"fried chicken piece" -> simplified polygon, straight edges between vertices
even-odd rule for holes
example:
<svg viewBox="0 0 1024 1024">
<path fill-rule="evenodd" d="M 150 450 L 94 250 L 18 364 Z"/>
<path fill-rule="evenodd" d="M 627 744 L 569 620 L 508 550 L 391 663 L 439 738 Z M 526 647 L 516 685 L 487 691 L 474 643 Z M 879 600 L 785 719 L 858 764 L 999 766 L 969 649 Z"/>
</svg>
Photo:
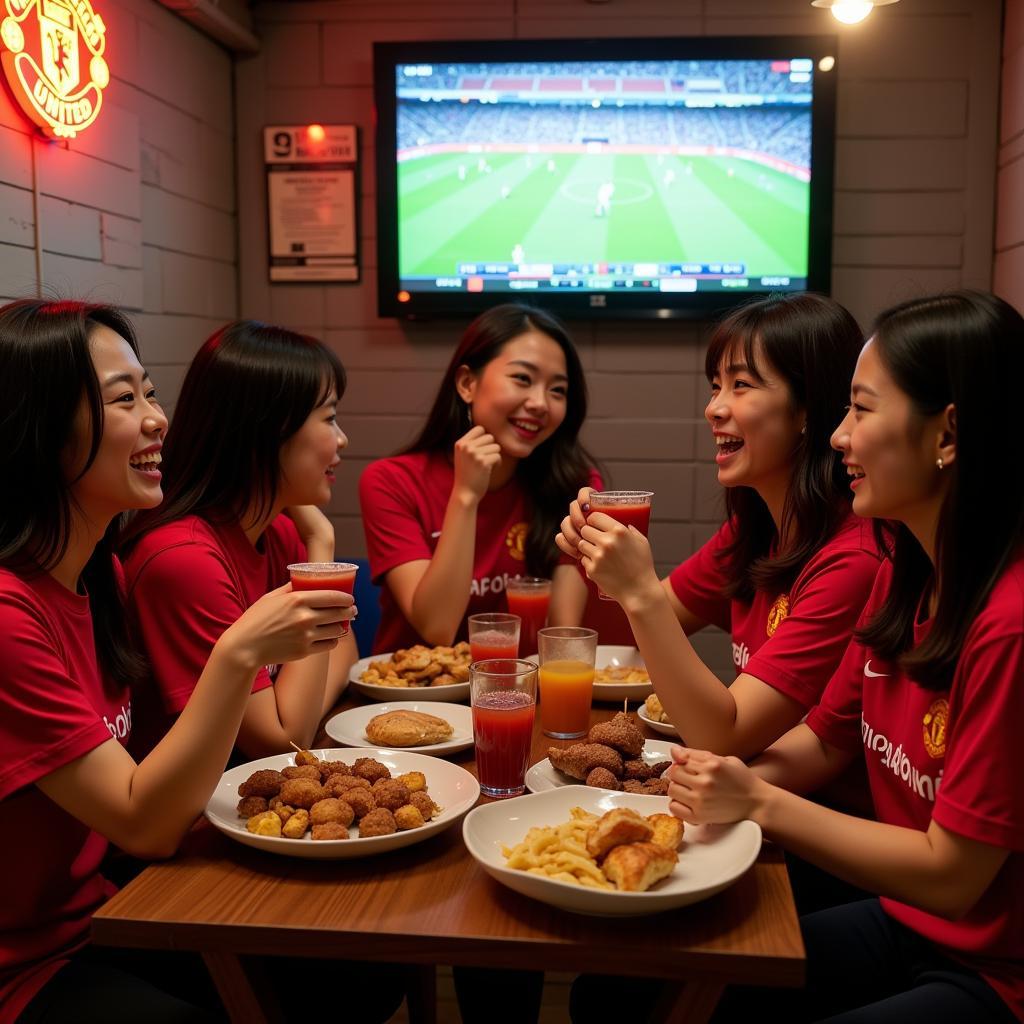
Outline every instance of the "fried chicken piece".
<svg viewBox="0 0 1024 1024">
<path fill-rule="evenodd" d="M 376 801 L 369 788 L 362 788 L 356 787 L 345 790 L 342 798 L 352 809 L 356 820 L 361 819 L 376 807 Z"/>
<path fill-rule="evenodd" d="M 442 810 L 433 800 L 426 791 L 415 791 L 410 794 L 409 800 L 409 804 L 416 807 L 420 812 L 425 822 L 428 821 Z"/>
<path fill-rule="evenodd" d="M 594 767 L 604 767 L 617 777 L 622 775 L 622 759 L 618 752 L 603 744 L 577 743 L 565 748 L 550 747 L 548 751 L 548 757 L 554 767 L 576 779 L 583 781 Z"/>
<path fill-rule="evenodd" d="M 657 694 L 652 693 L 645 699 L 645 706 L 648 715 L 654 722 L 663 723 L 668 723 L 668 717 Z"/>
<path fill-rule="evenodd" d="M 372 783 L 380 779 L 386 779 L 391 777 L 391 771 L 377 759 L 362 757 L 353 762 L 353 776 L 364 778 Z"/>
<path fill-rule="evenodd" d="M 397 829 L 395 819 L 391 811 L 385 808 L 376 808 L 363 818 L 359 825 L 359 837 L 364 838 L 381 836 L 393 834 Z"/>
<path fill-rule="evenodd" d="M 592 744 L 602 744 L 612 747 L 628 757 L 635 758 L 642 752 L 644 744 L 644 736 L 629 715 L 620 711 L 610 721 L 599 723 L 591 727 L 587 737 L 588 742 Z"/>
<path fill-rule="evenodd" d="M 433 679 L 442 674 L 443 670 L 441 665 L 431 661 L 425 668 L 414 671 L 406 671 L 404 674 L 411 684 L 423 685 L 428 681 Z"/>
<path fill-rule="evenodd" d="M 465 682 L 469 681 L 470 675 L 468 664 L 459 664 L 451 666 L 450 675 L 454 682 Z"/>
<path fill-rule="evenodd" d="M 282 829 L 282 835 L 287 838 L 296 839 L 303 839 L 306 832 L 309 826 L 310 818 L 309 812 L 304 809 L 300 809 L 291 814 L 284 823 Z"/>
<path fill-rule="evenodd" d="M 347 828 L 354 819 L 354 812 L 350 804 L 340 799 L 334 798 L 326 798 L 314 804 L 309 810 L 309 819 L 313 826 L 332 822 L 336 822 Z"/>
<path fill-rule="evenodd" d="M 249 818 L 246 826 L 248 831 L 256 835 L 280 837 L 282 833 L 282 823 L 280 817 L 272 811 L 268 810 Z"/>
<path fill-rule="evenodd" d="M 320 762 L 317 757 L 307 750 L 301 750 L 296 753 L 295 758 L 295 762 L 296 766 L 318 766 Z"/>
<path fill-rule="evenodd" d="M 329 822 L 313 826 L 312 831 L 312 840 L 316 841 L 331 840 L 347 840 L 351 837 L 348 828 L 337 822 Z"/>
<path fill-rule="evenodd" d="M 426 777 L 422 772 L 412 771 L 398 776 L 396 780 L 405 784 L 410 793 L 427 789 Z"/>
<path fill-rule="evenodd" d="M 637 892 L 646 891 L 658 881 L 672 873 L 678 860 L 677 853 L 652 842 L 638 842 L 617 846 L 609 852 L 601 866 L 604 874 L 620 891 Z"/>
<path fill-rule="evenodd" d="M 640 792 L 646 795 L 667 796 L 669 783 L 667 779 L 661 778 L 655 779 L 650 779 L 640 784 L 641 786 Z"/>
<path fill-rule="evenodd" d="M 285 780 L 280 791 L 280 798 L 283 803 L 299 808 L 309 808 L 315 803 L 325 798 L 327 794 L 319 782 L 311 779 L 302 778 Z"/>
<path fill-rule="evenodd" d="M 296 812 L 295 808 L 285 804 L 278 797 L 270 801 L 269 809 L 275 812 L 281 819 L 283 823 L 287 823 Z"/>
<path fill-rule="evenodd" d="M 325 784 L 331 775 L 335 774 L 348 775 L 352 775 L 352 769 L 350 765 L 343 761 L 321 761 L 319 766 L 322 784 Z"/>
<path fill-rule="evenodd" d="M 617 791 L 622 789 L 622 783 L 607 769 L 603 767 L 596 767 L 590 771 L 585 780 L 586 785 L 592 787 L 608 789 Z"/>
<path fill-rule="evenodd" d="M 266 798 L 258 796 L 243 797 L 238 803 L 237 810 L 239 816 L 247 819 L 255 816 L 269 809 L 268 802 Z"/>
<path fill-rule="evenodd" d="M 326 795 L 344 798 L 346 793 L 354 789 L 361 789 L 370 790 L 371 784 L 366 778 L 336 773 L 329 777 L 324 787 Z"/>
<path fill-rule="evenodd" d="M 587 850 L 590 855 L 599 859 L 613 848 L 623 844 L 650 840 L 654 831 L 653 826 L 637 812 L 629 808 L 615 808 L 600 817 L 587 837 Z"/>
<path fill-rule="evenodd" d="M 622 788 L 624 792 L 636 794 L 641 794 L 645 793 L 644 787 L 644 783 L 636 779 L 625 779 L 622 784 Z"/>
<path fill-rule="evenodd" d="M 452 685 L 457 681 L 451 674 L 443 673 L 431 679 L 429 685 L 433 687 L 438 686 Z"/>
<path fill-rule="evenodd" d="M 397 808 L 394 812 L 394 819 L 398 830 L 403 831 L 423 826 L 425 822 L 424 818 L 419 809 L 410 803 Z"/>
<path fill-rule="evenodd" d="M 315 765 L 298 765 L 296 766 L 289 766 L 282 769 L 281 773 L 286 780 L 300 778 L 305 778 L 320 782 L 321 778 L 320 768 Z"/>
<path fill-rule="evenodd" d="M 397 779 L 380 779 L 373 784 L 372 792 L 378 808 L 382 807 L 392 811 L 404 805 L 409 803 L 410 791 L 406 785 Z"/>
<path fill-rule="evenodd" d="M 277 795 L 285 779 L 280 771 L 264 769 L 255 772 L 238 787 L 238 797 L 260 796 L 269 799 Z"/>
<path fill-rule="evenodd" d="M 647 815 L 647 820 L 652 826 L 654 830 L 651 842 L 671 850 L 676 850 L 683 838 L 684 830 L 684 823 L 679 819 L 669 814 L 661 813 Z"/>
<path fill-rule="evenodd" d="M 407 650 L 397 651 L 393 657 L 394 671 L 400 675 L 424 671 L 431 664 L 431 651 L 422 645 L 415 645 Z"/>
</svg>

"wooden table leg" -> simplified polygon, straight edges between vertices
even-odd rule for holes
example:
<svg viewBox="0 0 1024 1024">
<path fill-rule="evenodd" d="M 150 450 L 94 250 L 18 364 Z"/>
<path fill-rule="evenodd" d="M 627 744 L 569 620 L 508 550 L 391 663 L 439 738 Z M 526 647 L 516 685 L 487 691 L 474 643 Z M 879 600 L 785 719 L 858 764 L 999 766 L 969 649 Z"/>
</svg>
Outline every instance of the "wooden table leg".
<svg viewBox="0 0 1024 1024">
<path fill-rule="evenodd" d="M 652 1019 L 660 1024 L 706 1024 L 718 1003 L 724 987 L 719 981 L 691 981 L 686 983 L 666 985 L 662 995 L 652 1014 Z"/>
<path fill-rule="evenodd" d="M 437 1016 L 437 995 L 436 968 L 430 964 L 421 966 L 411 966 L 408 970 L 407 995 L 406 999 L 410 1024 L 436 1024 Z"/>
<path fill-rule="evenodd" d="M 278 1024 L 283 1018 L 275 995 L 268 986 L 259 983 L 246 969 L 238 955 L 226 952 L 203 952 L 203 959 L 231 1021 L 235 1024 Z"/>
</svg>

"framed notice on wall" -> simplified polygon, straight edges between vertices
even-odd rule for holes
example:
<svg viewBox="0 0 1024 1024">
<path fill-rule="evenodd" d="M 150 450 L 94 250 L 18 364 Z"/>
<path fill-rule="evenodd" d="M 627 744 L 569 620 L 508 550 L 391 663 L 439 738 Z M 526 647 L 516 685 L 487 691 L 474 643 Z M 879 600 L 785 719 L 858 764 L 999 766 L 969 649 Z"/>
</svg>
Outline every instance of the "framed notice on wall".
<svg viewBox="0 0 1024 1024">
<path fill-rule="evenodd" d="M 269 280 L 294 282 L 357 281 L 359 277 L 357 214 L 356 204 L 358 159 L 357 134 L 355 125 L 316 125 L 264 127 L 264 151 L 267 176 L 269 260 Z"/>
</svg>

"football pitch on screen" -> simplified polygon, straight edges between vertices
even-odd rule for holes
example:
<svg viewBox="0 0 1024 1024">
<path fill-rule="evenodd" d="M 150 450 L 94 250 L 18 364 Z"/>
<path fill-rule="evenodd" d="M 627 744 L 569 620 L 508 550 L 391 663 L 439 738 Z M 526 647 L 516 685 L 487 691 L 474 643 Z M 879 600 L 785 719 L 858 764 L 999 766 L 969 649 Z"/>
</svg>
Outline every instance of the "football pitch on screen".
<svg viewBox="0 0 1024 1024">
<path fill-rule="evenodd" d="M 561 153 L 483 153 L 466 151 L 407 159 L 399 164 L 401 276 L 455 276 L 461 263 L 553 263 L 718 262 L 743 263 L 748 275 L 806 276 L 809 184 L 756 162 L 727 156 Z"/>
</svg>

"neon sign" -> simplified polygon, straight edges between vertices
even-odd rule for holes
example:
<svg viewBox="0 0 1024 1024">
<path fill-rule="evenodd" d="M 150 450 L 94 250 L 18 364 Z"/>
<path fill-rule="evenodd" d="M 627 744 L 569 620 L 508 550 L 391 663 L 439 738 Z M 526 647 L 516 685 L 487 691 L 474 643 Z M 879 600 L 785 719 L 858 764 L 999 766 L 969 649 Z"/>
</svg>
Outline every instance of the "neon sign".
<svg viewBox="0 0 1024 1024">
<path fill-rule="evenodd" d="M 89 0 L 2 0 L 6 15 L 0 25 L 0 63 L 13 94 L 26 115 L 48 135 L 58 138 L 72 138 L 95 121 L 101 108 L 103 91 L 109 83 L 109 70 L 103 55 L 106 41 L 106 27 Z"/>
</svg>

